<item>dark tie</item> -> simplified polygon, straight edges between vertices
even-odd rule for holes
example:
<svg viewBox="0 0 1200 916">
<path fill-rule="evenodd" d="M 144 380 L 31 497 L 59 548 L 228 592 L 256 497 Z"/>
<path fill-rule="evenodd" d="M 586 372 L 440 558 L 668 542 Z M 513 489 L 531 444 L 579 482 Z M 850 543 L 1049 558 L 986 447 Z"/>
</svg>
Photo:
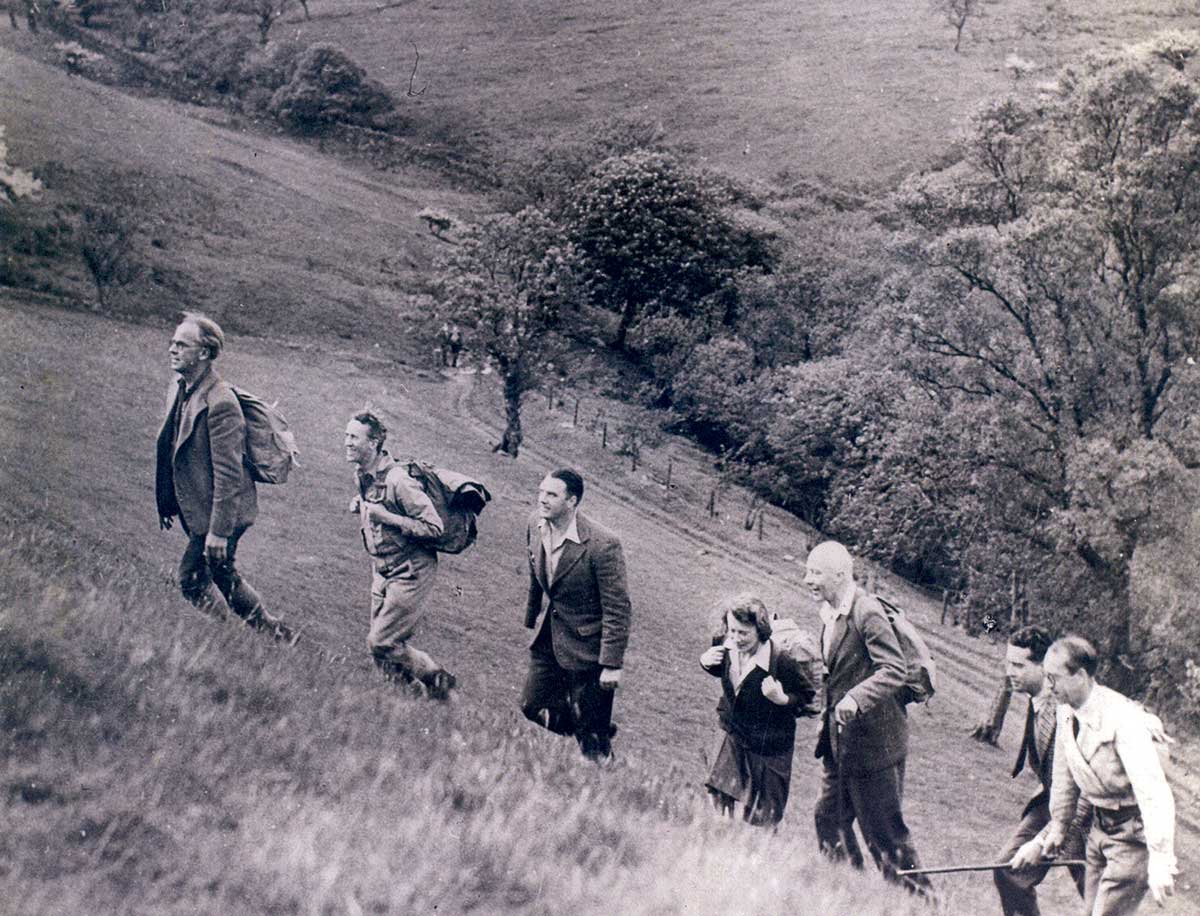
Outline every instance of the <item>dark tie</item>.
<svg viewBox="0 0 1200 916">
<path fill-rule="evenodd" d="M 1035 742 L 1036 726 L 1036 716 L 1032 700 L 1028 705 L 1024 733 L 1019 754 L 1011 775 L 1015 777 L 1024 769 L 1027 758 L 1036 766 L 1038 756 Z"/>
</svg>

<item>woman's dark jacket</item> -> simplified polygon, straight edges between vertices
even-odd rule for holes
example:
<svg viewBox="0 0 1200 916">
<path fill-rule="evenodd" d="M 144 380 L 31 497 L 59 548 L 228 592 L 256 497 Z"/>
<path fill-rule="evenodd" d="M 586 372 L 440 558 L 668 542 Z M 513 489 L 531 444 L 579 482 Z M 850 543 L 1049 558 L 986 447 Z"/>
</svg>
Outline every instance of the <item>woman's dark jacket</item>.
<svg viewBox="0 0 1200 916">
<path fill-rule="evenodd" d="M 801 666 L 771 643 L 771 673 L 781 684 L 789 699 L 786 705 L 775 704 L 762 694 L 762 684 L 769 673 L 756 665 L 745 677 L 739 690 L 735 691 L 729 674 L 730 652 L 726 652 L 721 665 L 710 668 L 702 666 L 710 675 L 721 678 L 723 692 L 717 707 L 721 728 L 742 743 L 745 749 L 753 753 L 766 756 L 790 753 L 794 746 L 796 717 L 811 708 L 816 694 L 816 687 L 810 683 Z"/>
</svg>

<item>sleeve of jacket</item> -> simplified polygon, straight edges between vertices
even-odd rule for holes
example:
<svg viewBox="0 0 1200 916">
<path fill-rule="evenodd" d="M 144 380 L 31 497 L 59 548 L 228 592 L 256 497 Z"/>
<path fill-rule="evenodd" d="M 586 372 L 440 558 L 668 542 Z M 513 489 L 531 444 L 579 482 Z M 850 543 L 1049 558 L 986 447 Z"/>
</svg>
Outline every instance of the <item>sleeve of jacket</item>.
<svg viewBox="0 0 1200 916">
<path fill-rule="evenodd" d="M 820 713 L 820 705 L 817 699 L 819 685 L 811 683 L 807 673 L 800 664 L 788 656 L 781 654 L 777 661 L 777 673 L 778 679 L 789 699 L 788 706 L 799 716 L 807 715 L 812 716 Z"/>
<path fill-rule="evenodd" d="M 525 617 L 525 626 L 530 629 L 535 626 L 537 618 L 541 611 L 543 591 L 535 573 L 531 555 L 534 535 L 532 525 L 527 530 L 527 553 L 529 569 L 529 584 Z"/>
<path fill-rule="evenodd" d="M 213 476 L 213 492 L 211 513 L 209 521 L 209 532 L 220 537 L 232 536 L 237 522 L 238 506 L 244 473 L 245 421 L 240 405 L 235 398 L 211 398 L 207 410 L 207 427 Z"/>
<path fill-rule="evenodd" d="M 602 613 L 602 632 L 599 665 L 609 668 L 621 668 L 628 639 L 632 612 L 627 585 L 625 564 L 621 544 L 613 537 L 597 544 L 597 554 L 592 562 Z"/>
<path fill-rule="evenodd" d="M 1079 801 L 1081 793 L 1072 775 L 1067 761 L 1068 757 L 1066 746 L 1067 736 L 1072 735 L 1071 715 L 1066 704 L 1059 704 L 1057 711 L 1057 719 L 1050 798 L 1051 823 L 1057 823 L 1065 833 L 1069 830 L 1078 812 Z"/>
<path fill-rule="evenodd" d="M 895 696 L 904 685 L 907 672 L 907 664 L 892 626 L 879 604 L 869 598 L 856 599 L 851 615 L 865 645 L 872 670 L 870 675 L 846 693 L 856 701 L 861 713 L 868 713 L 881 701 Z"/>
<path fill-rule="evenodd" d="M 396 525 L 406 536 L 419 539 L 432 539 L 442 536 L 444 529 L 443 522 L 432 502 L 418 481 L 412 477 L 404 466 L 396 466 L 387 475 L 387 509 L 403 516 L 403 524 Z"/>
</svg>

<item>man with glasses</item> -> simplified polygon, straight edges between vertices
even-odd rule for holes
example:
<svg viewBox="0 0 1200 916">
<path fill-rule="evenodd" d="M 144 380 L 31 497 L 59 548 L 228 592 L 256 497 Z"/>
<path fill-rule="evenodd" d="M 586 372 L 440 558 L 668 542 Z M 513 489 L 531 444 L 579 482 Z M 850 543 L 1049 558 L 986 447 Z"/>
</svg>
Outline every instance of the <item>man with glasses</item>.
<svg viewBox="0 0 1200 916">
<path fill-rule="evenodd" d="M 297 637 L 290 628 L 265 610 L 259 597 L 235 567 L 235 554 L 240 540 L 257 516 L 256 488 L 245 464 L 245 418 L 237 397 L 212 366 L 224 347 L 224 334 L 216 322 L 200 313 L 186 313 L 175 331 L 168 350 L 170 368 L 179 377 L 171 387 L 166 415 L 157 440 L 156 461 L 156 500 L 161 530 L 170 529 L 178 516 L 188 541 L 178 572 L 182 594 L 197 607 L 212 613 L 221 603 L 213 591 L 214 583 L 228 608 L 250 626 L 270 633 L 278 640 L 294 643 Z"/>
<path fill-rule="evenodd" d="M 1066 636 L 1050 646 L 1043 664 L 1045 678 L 1059 704 L 1050 805 L 1052 821 L 1038 839 L 1037 856 L 1058 856 L 1071 828 L 1080 795 L 1093 806 L 1094 817 L 1087 844 L 1084 911 L 1091 916 L 1113 916 L 1135 912 L 1148 890 L 1160 906 L 1173 891 L 1176 862 L 1174 851 L 1174 801 L 1155 748 L 1151 718 L 1139 705 L 1094 680 L 1099 660 L 1094 646 L 1079 636 Z"/>
</svg>

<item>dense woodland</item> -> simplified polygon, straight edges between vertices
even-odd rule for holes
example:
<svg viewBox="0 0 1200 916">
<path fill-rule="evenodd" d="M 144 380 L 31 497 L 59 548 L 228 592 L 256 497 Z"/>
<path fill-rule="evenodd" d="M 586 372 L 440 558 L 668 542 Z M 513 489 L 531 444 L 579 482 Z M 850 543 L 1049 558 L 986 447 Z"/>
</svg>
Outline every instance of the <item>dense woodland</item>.
<svg viewBox="0 0 1200 916">
<path fill-rule="evenodd" d="M 1028 619 L 1093 635 L 1105 650 L 1108 682 L 1200 718 L 1199 624 L 1192 610 L 1200 537 L 1196 520 L 1200 434 L 1196 427 L 1200 273 L 1200 35 L 1173 31 L 1119 53 L 1081 58 L 1036 92 L 992 102 L 937 166 L 884 191 L 779 177 L 752 186 L 705 170 L 650 124 L 626 120 L 548 147 L 535 161 L 478 162 L 464 172 L 497 203 L 494 214 L 431 214 L 447 252 L 431 270 L 427 286 L 438 306 L 429 326 L 458 319 L 497 367 L 509 409 L 504 448 L 518 453 L 521 398 L 545 378 L 547 361 L 568 372 L 574 350 L 597 338 L 640 373 L 635 397 L 712 451 L 714 463 L 780 506 L 917 582 L 952 593 L 972 630 L 1006 628 L 1017 604 Z M 402 138 L 412 125 L 403 105 L 339 48 L 274 39 L 281 6 L 235 1 L 209 4 L 90 2 L 48 14 L 72 33 L 81 26 L 152 63 L 172 79 L 297 134 L 324 137 L 343 127 Z M 26 245 L 55 251 L 66 235 L 111 241 L 120 234 L 103 213 L 81 210 L 22 230 Z M 129 277 L 117 243 L 93 271 L 98 297 Z M 9 256 L 0 282 L 20 286 L 24 275 Z"/>
</svg>

